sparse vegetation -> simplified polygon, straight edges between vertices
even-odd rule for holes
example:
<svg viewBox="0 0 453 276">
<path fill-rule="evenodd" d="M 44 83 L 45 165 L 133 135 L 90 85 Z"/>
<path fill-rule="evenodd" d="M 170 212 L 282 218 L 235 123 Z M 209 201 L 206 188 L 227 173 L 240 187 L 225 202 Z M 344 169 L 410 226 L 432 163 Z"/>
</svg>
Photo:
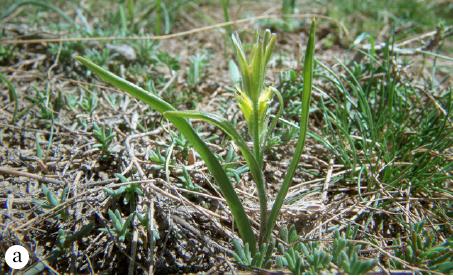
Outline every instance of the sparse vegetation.
<svg viewBox="0 0 453 276">
<path fill-rule="evenodd" d="M 11 245 L 22 245 L 30 252 L 30 261 L 23 270 L 11 270 L 4 261 L 0 270 L 3 274 L 245 274 L 452 274 L 452 112 L 452 5 L 449 1 L 293 0 L 255 1 L 155 0 L 84 1 L 0 0 L 0 188 L 0 248 L 3 254 Z M 309 29 L 315 13 L 317 30 Z"/>
</svg>

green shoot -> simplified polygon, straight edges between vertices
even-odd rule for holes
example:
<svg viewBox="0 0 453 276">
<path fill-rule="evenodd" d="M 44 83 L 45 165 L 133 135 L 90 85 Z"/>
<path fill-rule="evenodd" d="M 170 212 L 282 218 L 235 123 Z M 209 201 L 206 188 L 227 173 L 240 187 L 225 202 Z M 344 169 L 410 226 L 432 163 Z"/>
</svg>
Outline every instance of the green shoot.
<svg viewBox="0 0 453 276">
<path fill-rule="evenodd" d="M 109 188 L 105 188 L 104 190 L 106 194 L 112 197 L 117 198 L 123 198 L 123 204 L 125 205 L 129 204 L 135 208 L 136 202 L 136 197 L 138 196 L 142 196 L 144 195 L 139 183 L 132 183 L 126 186 L 122 186 L 119 188 L 115 190 L 113 190 Z M 128 180 L 124 176 L 119 174 L 115 174 L 116 177 L 119 178 L 122 183 L 128 182 Z"/>
<path fill-rule="evenodd" d="M 401 243 L 400 237 L 395 238 L 395 255 L 401 259 L 406 261 L 411 264 L 419 266 L 422 264 L 427 266 L 430 270 L 445 274 L 451 274 L 453 270 L 451 255 L 453 248 L 453 238 L 449 237 L 446 241 L 442 242 L 437 240 L 433 232 L 424 229 L 424 222 L 422 221 L 408 226 L 409 230 L 409 236 L 405 245 Z M 396 260 L 391 260 L 391 265 L 397 269 L 401 269 L 405 266 Z"/>
<path fill-rule="evenodd" d="M 189 58 L 190 64 L 190 65 L 187 71 L 187 80 L 190 87 L 195 87 L 201 80 L 203 76 L 203 71 L 206 65 L 207 61 L 207 55 L 198 53 L 197 54 Z"/>
<path fill-rule="evenodd" d="M 53 192 L 45 185 L 42 185 L 42 192 L 45 196 L 45 200 L 35 200 L 34 203 L 44 209 L 52 209 L 63 203 L 67 200 L 68 196 L 69 189 L 68 187 L 64 188 L 59 197 Z M 58 218 L 64 220 L 68 218 L 68 213 L 67 209 L 63 209 L 58 212 Z"/>
<path fill-rule="evenodd" d="M 192 191 L 199 191 L 200 189 L 200 187 L 192 182 L 190 175 L 185 166 L 183 168 L 183 173 L 182 177 L 179 177 L 183 185 L 183 188 Z"/>
<path fill-rule="evenodd" d="M 39 133 L 36 133 L 35 135 L 36 151 L 36 156 L 40 159 L 44 158 L 43 157 L 43 150 L 40 144 L 41 142 Z"/>
<path fill-rule="evenodd" d="M 118 209 L 116 209 L 114 213 L 111 209 L 108 209 L 108 214 L 113 225 L 113 229 L 109 228 L 104 228 L 98 229 L 103 232 L 110 233 L 121 242 L 123 242 L 128 238 L 130 237 L 131 233 L 131 222 L 135 214 L 132 214 L 127 217 L 127 219 L 124 219 Z"/>
<path fill-rule="evenodd" d="M 93 135 L 98 143 L 94 145 L 95 147 L 100 148 L 101 151 L 104 156 L 106 156 L 110 155 L 110 146 L 113 141 L 115 134 L 111 128 L 107 128 L 103 126 L 102 128 L 100 127 L 95 123 L 93 125 Z"/>
<path fill-rule="evenodd" d="M 91 114 L 96 110 L 98 103 L 98 98 L 96 93 L 88 93 L 88 96 L 85 95 L 82 99 L 80 105 L 83 111 L 87 112 L 87 113 Z"/>
<path fill-rule="evenodd" d="M 13 114 L 12 123 L 15 123 L 17 118 L 18 106 L 18 98 L 17 93 L 13 84 L 1 73 L 0 74 L 0 82 L 4 82 L 6 85 L 8 89 L 9 95 L 9 100 L 14 103 L 14 110 Z"/>
</svg>

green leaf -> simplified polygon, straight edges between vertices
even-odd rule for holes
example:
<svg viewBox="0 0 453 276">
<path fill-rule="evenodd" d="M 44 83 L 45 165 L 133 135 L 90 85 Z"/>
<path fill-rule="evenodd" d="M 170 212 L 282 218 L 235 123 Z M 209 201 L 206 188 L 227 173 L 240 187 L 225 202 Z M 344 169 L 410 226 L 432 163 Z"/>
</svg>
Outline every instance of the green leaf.
<svg viewBox="0 0 453 276">
<path fill-rule="evenodd" d="M 65 201 L 67 197 L 69 192 L 69 188 L 67 187 L 65 187 L 62 192 L 60 196 L 60 201 L 58 202 L 63 202 Z"/>
<path fill-rule="evenodd" d="M 110 209 L 108 211 L 109 216 L 112 221 L 116 231 L 121 231 L 122 227 L 122 223 L 115 213 Z"/>
<path fill-rule="evenodd" d="M 239 199 L 234 189 L 225 172 L 217 159 L 187 121 L 179 117 L 175 117 L 170 120 L 192 145 L 206 164 L 209 170 L 218 184 L 223 195 L 230 209 L 239 231 L 241 237 L 245 242 L 250 244 L 253 255 L 256 251 L 256 237 L 252 230 L 251 224 Z M 89 60 L 80 56 L 75 58 L 91 70 L 103 80 L 108 83 L 149 105 L 152 108 L 161 113 L 169 111 L 175 111 L 175 108 L 168 103 L 156 96 L 149 93 L 145 90 L 123 79 L 95 64 Z"/>
<path fill-rule="evenodd" d="M 119 179 L 121 183 L 125 183 L 129 182 L 129 181 L 125 176 L 118 173 L 115 173 L 114 176 Z"/>
<path fill-rule="evenodd" d="M 0 74 L 0 83 L 3 82 L 5 83 L 8 89 L 9 93 L 9 98 L 10 102 L 14 102 L 14 111 L 12 121 L 12 123 L 15 123 L 17 118 L 18 107 L 19 103 L 18 102 L 18 98 L 16 90 L 13 84 L 1 73 Z"/>
<path fill-rule="evenodd" d="M 91 222 L 86 225 L 85 225 L 79 230 L 73 234 L 69 237 L 68 238 L 69 241 L 72 242 L 79 240 L 86 236 L 88 236 L 95 227 L 95 225 Z"/>
<path fill-rule="evenodd" d="M 289 236 L 288 241 L 290 244 L 294 243 L 299 240 L 299 234 L 298 236 L 297 231 L 294 225 L 293 224 L 290 228 L 289 232 Z"/>
<path fill-rule="evenodd" d="M 282 185 L 279 191 L 271 211 L 266 229 L 265 240 L 266 241 L 270 238 L 279 213 L 282 206 L 290 185 L 293 179 L 294 174 L 300 160 L 304 147 L 308 126 L 308 122 L 309 108 L 312 89 L 313 66 L 314 62 L 315 31 L 316 21 L 313 20 L 310 31 L 309 39 L 305 55 L 304 68 L 303 72 L 304 82 L 303 90 L 301 94 L 302 101 L 302 105 L 300 123 L 300 132 L 293 158 L 289 166 Z"/>
<path fill-rule="evenodd" d="M 276 260 L 277 266 L 277 267 L 282 268 L 289 265 L 288 264 L 288 263 L 286 259 L 284 259 L 286 258 L 282 256 L 278 256 Z"/>
<path fill-rule="evenodd" d="M 54 193 L 47 189 L 47 186 L 46 188 L 46 196 L 48 200 L 49 203 L 54 207 L 58 205 L 59 204 L 58 200 L 55 195 Z"/>
<path fill-rule="evenodd" d="M 234 238 L 233 243 L 235 251 L 233 253 L 233 257 L 240 263 L 244 265 L 249 266 L 252 264 L 252 260 L 251 253 L 249 249 L 249 245 L 247 244 L 244 245 L 246 246 L 242 246 L 239 240 L 235 239 Z"/>
<path fill-rule="evenodd" d="M 40 159 L 44 158 L 43 157 L 43 151 L 41 146 L 40 143 L 41 142 L 39 137 L 39 133 L 36 133 L 35 137 L 36 149 L 36 156 Z"/>
<path fill-rule="evenodd" d="M 121 235 L 125 235 L 124 236 L 129 232 L 129 227 L 131 224 L 132 220 L 134 216 L 134 213 L 130 214 L 124 223 L 123 223 L 121 231 Z"/>
<path fill-rule="evenodd" d="M 262 227 L 265 227 L 267 204 L 267 197 L 265 189 L 264 178 L 262 171 L 256 159 L 247 146 L 245 141 L 230 122 L 224 118 L 216 115 L 197 111 L 171 111 L 163 113 L 168 119 L 177 117 L 201 120 L 209 123 L 219 128 L 227 134 L 235 143 L 239 148 L 249 167 L 251 173 L 257 185 L 258 193 L 260 204 L 261 215 L 260 219 L 262 223 Z M 262 228 L 263 231 L 266 228 Z"/>
<path fill-rule="evenodd" d="M 431 267 L 431 269 L 438 271 L 445 274 L 451 274 L 453 271 L 453 262 L 451 261 L 449 261 L 444 263 Z"/>
<path fill-rule="evenodd" d="M 236 85 L 240 84 L 241 80 L 241 77 L 238 66 L 236 64 L 234 61 L 235 60 L 230 60 L 228 64 L 229 68 L 229 72 L 231 80 L 233 81 L 234 85 Z"/>
<path fill-rule="evenodd" d="M 280 237 L 284 242 L 288 243 L 288 235 L 289 237 L 288 232 L 289 234 L 288 230 L 287 225 L 285 225 L 281 227 L 280 232 Z"/>
</svg>

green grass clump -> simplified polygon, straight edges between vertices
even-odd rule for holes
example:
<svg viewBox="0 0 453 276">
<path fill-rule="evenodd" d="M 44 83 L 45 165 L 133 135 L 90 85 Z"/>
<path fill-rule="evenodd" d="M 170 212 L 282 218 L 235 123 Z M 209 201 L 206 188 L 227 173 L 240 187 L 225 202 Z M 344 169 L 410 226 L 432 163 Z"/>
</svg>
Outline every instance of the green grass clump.
<svg viewBox="0 0 453 276">
<path fill-rule="evenodd" d="M 453 20 L 451 16 L 453 9 L 453 5 L 447 1 L 418 1 L 396 0 L 382 0 L 378 1 L 370 0 L 350 0 L 346 1 L 338 0 L 321 0 L 321 5 L 327 8 L 327 15 L 336 19 L 343 21 L 350 31 L 355 34 L 366 32 L 376 36 L 386 27 L 390 27 L 389 32 L 393 30 L 397 39 L 402 39 L 408 36 L 422 32 L 432 30 L 440 23 L 449 25 L 453 24 Z"/>
<path fill-rule="evenodd" d="M 442 111 L 428 100 L 419 88 L 406 84 L 403 80 L 399 80 L 396 69 L 391 61 L 393 57 L 387 51 L 383 58 L 370 56 L 368 62 L 346 64 L 340 63 L 343 73 L 335 73 L 323 65 L 321 75 L 333 88 L 332 97 L 319 101 L 319 108 L 322 113 L 324 123 L 322 140 L 341 162 L 353 171 L 352 176 L 358 176 L 358 185 L 365 183 L 368 189 L 379 188 L 383 183 L 389 187 L 403 189 L 410 188 L 413 193 L 424 192 L 447 191 L 447 182 L 452 179 L 450 174 L 453 164 L 448 159 L 447 152 L 453 143 L 453 139 L 451 135 L 450 112 L 452 105 L 452 90 L 448 89 L 440 93 L 439 101 Z"/>
</svg>

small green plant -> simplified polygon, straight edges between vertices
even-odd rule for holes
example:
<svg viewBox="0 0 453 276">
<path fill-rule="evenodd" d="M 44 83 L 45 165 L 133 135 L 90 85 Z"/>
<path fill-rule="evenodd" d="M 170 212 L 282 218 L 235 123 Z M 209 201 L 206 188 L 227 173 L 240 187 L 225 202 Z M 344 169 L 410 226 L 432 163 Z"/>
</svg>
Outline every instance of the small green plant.
<svg viewBox="0 0 453 276">
<path fill-rule="evenodd" d="M 335 234 L 335 238 L 333 244 L 333 262 L 346 273 L 356 275 L 360 274 L 364 274 L 371 270 L 375 265 L 375 260 L 361 260 L 358 255 L 361 248 L 361 244 L 355 244 L 350 241 L 356 238 L 358 227 L 352 228 L 348 226 L 346 232 L 341 235 L 338 231 Z"/>
<path fill-rule="evenodd" d="M 170 72 L 173 71 L 178 71 L 180 68 L 180 63 L 178 59 L 172 56 L 166 52 L 162 51 L 160 51 L 156 56 L 158 60 L 159 61 L 163 64 L 167 66 Z"/>
<path fill-rule="evenodd" d="M 252 255 L 251 251 L 248 244 L 242 245 L 240 241 L 236 239 L 233 240 L 234 249 L 233 256 L 236 261 L 241 264 L 245 266 L 259 267 L 263 267 L 269 263 L 269 259 L 267 254 L 273 250 L 273 247 L 269 247 L 266 243 L 262 244 L 259 249 L 256 253 Z"/>
<path fill-rule="evenodd" d="M 328 247 L 321 247 L 318 242 L 312 242 L 304 243 L 299 241 L 299 237 L 293 224 L 289 230 L 284 226 L 280 231 L 280 239 L 287 244 L 278 243 L 278 250 L 281 255 L 277 257 L 276 262 L 278 267 L 287 267 L 292 273 L 297 275 L 304 274 L 310 274 L 308 275 L 330 273 L 329 270 L 335 267 L 345 274 L 364 274 L 371 270 L 375 264 L 375 260 L 366 260 L 359 258 L 358 254 L 360 249 L 360 245 L 356 245 L 349 241 L 350 238 L 355 238 L 357 232 L 357 228 L 353 229 L 349 227 L 341 236 L 337 230 L 332 246 Z"/>
<path fill-rule="evenodd" d="M 68 109 L 74 112 L 76 112 L 76 109 L 78 105 L 78 99 L 76 95 L 72 94 L 68 94 L 66 95 L 65 96 L 65 101 Z"/>
<path fill-rule="evenodd" d="M 148 209 L 145 209 L 143 213 L 136 211 L 135 214 L 138 221 L 145 229 L 149 229 L 149 222 Z M 158 229 L 157 229 L 155 224 L 152 224 L 152 230 L 151 228 L 152 234 L 152 241 L 153 243 L 160 239 L 160 235 Z"/>
<path fill-rule="evenodd" d="M 206 54 L 202 53 L 198 53 L 195 55 L 190 57 L 189 60 L 190 64 L 188 69 L 187 72 L 187 80 L 190 87 L 195 87 L 201 80 L 203 76 L 204 72 L 203 72 L 208 60 L 208 58 Z"/>
<path fill-rule="evenodd" d="M 283 25 L 283 29 L 286 31 L 292 31 L 298 26 L 298 22 L 295 18 L 291 17 L 296 13 L 296 0 L 282 0 L 282 9 Z"/>
<path fill-rule="evenodd" d="M 126 185 L 114 190 L 106 187 L 104 190 L 105 194 L 116 200 L 121 200 L 122 203 L 129 206 L 129 214 L 125 220 L 118 209 L 114 211 L 109 209 L 108 213 L 114 227 L 115 228 L 102 228 L 101 231 L 112 234 L 118 241 L 123 242 L 131 236 L 132 232 L 132 224 L 138 220 L 143 226 L 147 227 L 149 223 L 148 211 L 142 214 L 137 210 L 137 204 L 139 197 L 144 195 L 140 183 L 127 183 L 130 181 L 126 177 L 120 174 L 114 174 L 119 179 L 121 183 L 125 183 Z"/>
<path fill-rule="evenodd" d="M 148 152 L 149 158 L 149 160 L 153 162 L 154 163 L 156 163 L 151 166 L 151 169 L 158 170 L 160 170 L 164 168 L 165 166 L 165 158 L 161 153 L 160 151 L 156 149 L 157 150 L 151 150 Z"/>
<path fill-rule="evenodd" d="M 88 223 L 75 232 L 70 231 L 66 231 L 63 229 L 59 229 L 56 240 L 54 248 L 47 258 L 40 261 L 34 264 L 25 271 L 24 272 L 25 275 L 35 275 L 42 274 L 42 271 L 48 267 L 48 263 L 56 261 L 58 258 L 67 253 L 70 252 L 71 247 L 74 242 L 81 241 L 85 237 L 89 235 L 96 226 L 92 223 Z"/>
<path fill-rule="evenodd" d="M 241 176 L 243 174 L 247 172 L 248 171 L 248 167 L 244 165 L 245 166 L 240 166 L 239 163 L 239 157 L 232 146 L 231 144 L 228 148 L 227 155 L 226 153 L 225 157 L 221 158 L 224 170 L 226 171 L 227 175 L 233 179 L 238 183 L 240 182 Z"/>
<path fill-rule="evenodd" d="M 99 127 L 95 122 L 93 125 L 93 135 L 96 140 L 98 143 L 94 145 L 94 147 L 99 148 L 104 156 L 108 156 L 111 154 L 110 147 L 115 137 L 115 134 L 111 128 L 106 128 L 105 126 Z"/>
<path fill-rule="evenodd" d="M 310 242 L 306 244 L 299 241 L 299 237 L 293 224 L 289 229 L 285 226 L 280 229 L 280 239 L 286 243 L 287 247 L 281 243 L 278 244 L 278 250 L 281 255 L 276 258 L 277 267 L 287 267 L 294 275 L 307 274 L 324 274 L 330 266 L 332 258 L 330 254 L 326 252 L 320 247 L 319 243 L 314 242 Z"/>
<path fill-rule="evenodd" d="M 91 114 L 96 110 L 98 103 L 98 99 L 97 94 L 93 92 L 94 93 L 89 92 L 88 95 L 83 95 L 81 100 L 80 102 L 80 106 L 82 109 L 84 111 L 90 114 Z"/>
<path fill-rule="evenodd" d="M 19 103 L 18 100 L 18 96 L 14 85 L 1 73 L 0 74 L 0 83 L 5 83 L 8 89 L 8 93 L 9 99 L 10 102 L 14 103 L 14 110 L 13 114 L 12 123 L 15 123 L 17 119 L 18 107 Z M 0 61 L 1 63 L 1 58 Z"/>
<path fill-rule="evenodd" d="M 10 45 L 0 45 L 0 64 L 2 65 L 13 60 L 16 52 L 14 47 Z M 0 35 L 0 39 L 2 36 L 3 35 Z"/>
<path fill-rule="evenodd" d="M 140 64 L 147 65 L 152 64 L 157 62 L 157 58 L 156 56 L 157 52 L 158 44 L 156 41 L 152 40 L 141 40 L 132 44 L 137 54 L 137 60 Z"/>
<path fill-rule="evenodd" d="M 200 189 L 200 187 L 192 182 L 190 175 L 185 166 L 183 166 L 183 175 L 180 177 L 179 178 L 182 183 L 183 188 L 192 191 L 199 191 Z"/>
<path fill-rule="evenodd" d="M 102 66 L 106 66 L 111 56 L 109 48 L 105 48 L 105 47 L 100 50 L 94 49 L 87 49 L 85 55 L 91 60 L 97 64 L 99 64 Z"/>
<path fill-rule="evenodd" d="M 283 105 L 280 93 L 274 88 L 266 86 L 264 82 L 266 68 L 271 56 L 277 37 L 269 31 L 265 32 L 263 36 L 257 34 L 256 41 L 253 45 L 250 54 L 246 55 L 239 37 L 235 34 L 232 39 L 239 69 L 241 76 L 241 83 L 237 90 L 237 101 L 248 127 L 249 134 L 254 148 L 250 150 L 244 139 L 229 121 L 216 115 L 195 111 L 178 111 L 171 105 L 160 98 L 98 66 L 86 58 L 80 57 L 75 58 L 105 81 L 144 102 L 167 118 L 181 132 L 202 158 L 216 181 L 230 209 L 245 247 L 248 247 L 255 266 L 261 266 L 266 263 L 270 255 L 271 247 L 265 245 L 270 244 L 272 232 L 302 154 L 308 126 L 308 118 L 311 93 L 314 57 L 315 21 L 312 22 L 309 39 L 305 56 L 303 77 L 305 86 L 300 91 L 302 106 L 300 113 L 300 130 L 294 155 L 274 203 L 269 214 L 267 207 L 267 193 L 263 174 L 264 150 L 269 134 L 275 126 Z M 237 145 L 249 167 L 251 174 L 257 185 L 258 195 L 260 203 L 260 224 L 258 240 L 252 229 L 250 221 L 239 198 L 236 193 L 232 184 L 225 171 L 216 157 L 186 119 L 195 119 L 208 122 L 218 127 L 228 135 Z M 269 121 L 270 103 L 275 95 L 278 100 L 280 108 L 273 120 Z"/>
<path fill-rule="evenodd" d="M 40 136 L 39 133 L 37 133 L 35 134 L 36 152 L 36 156 L 40 159 L 42 159 L 44 154 L 43 155 L 43 150 L 40 144 L 41 142 Z"/>
<path fill-rule="evenodd" d="M 119 210 L 117 208 L 114 212 L 110 209 L 109 208 L 108 213 L 109 217 L 112 222 L 113 226 L 113 228 L 101 228 L 99 229 L 100 231 L 112 234 L 118 241 L 123 242 L 128 238 L 130 237 L 131 233 L 131 223 L 135 214 L 136 213 L 130 214 L 125 220 L 122 216 Z"/>
<path fill-rule="evenodd" d="M 34 97 L 26 96 L 25 95 L 25 99 L 31 102 L 33 106 L 37 106 L 39 110 L 38 114 L 37 114 L 40 119 L 53 121 L 55 118 L 55 112 L 54 112 L 52 103 L 49 89 L 43 90 L 38 89 L 34 86 L 35 95 Z"/>
<path fill-rule="evenodd" d="M 117 110 L 118 108 L 119 103 L 118 102 L 118 95 L 116 94 L 104 94 L 104 97 L 109 104 L 110 106 L 113 110 Z"/>
<path fill-rule="evenodd" d="M 143 196 L 143 192 L 141 188 L 139 183 L 132 183 L 125 186 L 121 186 L 121 187 L 115 190 L 109 188 L 105 188 L 104 190 L 107 195 L 112 197 L 115 198 L 120 198 L 124 199 L 122 201 L 124 205 L 128 205 L 129 204 L 132 206 L 136 206 L 137 196 Z M 128 179 L 124 177 L 125 176 L 119 174 L 115 174 L 116 177 L 119 178 L 122 183 L 127 183 Z"/>
<path fill-rule="evenodd" d="M 34 203 L 44 209 L 52 209 L 63 203 L 67 200 L 69 189 L 68 187 L 65 187 L 59 196 L 50 190 L 49 189 L 46 185 L 42 185 L 42 192 L 45 196 L 45 200 L 35 200 Z M 62 220 L 66 220 L 68 217 L 68 213 L 67 209 L 63 209 L 58 212 L 57 218 L 61 219 Z"/>
<path fill-rule="evenodd" d="M 73 243 L 74 242 L 81 239 L 89 234 L 94 228 L 94 224 L 93 223 L 89 223 L 81 227 L 78 231 L 71 233 L 68 231 L 63 230 L 65 229 L 60 229 L 58 232 L 57 242 L 55 252 L 58 255 L 68 251 L 68 250 Z"/>
<path fill-rule="evenodd" d="M 409 236 L 406 244 L 402 244 L 399 236 L 395 240 L 395 255 L 411 264 L 419 267 L 422 265 L 428 267 L 430 271 L 446 274 L 453 274 L 453 261 L 452 257 L 453 251 L 453 237 L 449 237 L 446 241 L 440 242 L 435 238 L 435 234 L 432 232 L 424 229 L 424 221 L 409 225 Z M 391 264 L 394 268 L 401 269 L 405 266 L 395 260 L 391 260 Z"/>
</svg>

